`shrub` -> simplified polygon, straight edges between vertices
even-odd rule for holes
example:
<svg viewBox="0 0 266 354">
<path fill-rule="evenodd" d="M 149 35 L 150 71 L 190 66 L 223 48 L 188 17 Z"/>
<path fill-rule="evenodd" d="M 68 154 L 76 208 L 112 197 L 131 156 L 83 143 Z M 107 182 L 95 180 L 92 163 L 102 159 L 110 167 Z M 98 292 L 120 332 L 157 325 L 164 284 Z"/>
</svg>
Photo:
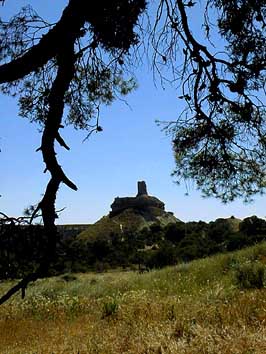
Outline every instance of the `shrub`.
<svg viewBox="0 0 266 354">
<path fill-rule="evenodd" d="M 115 315 L 118 311 L 119 306 L 117 300 L 115 299 L 110 300 L 112 301 L 108 301 L 103 304 L 103 309 L 102 318 L 104 318 Z"/>
<path fill-rule="evenodd" d="M 260 263 L 256 262 L 252 263 L 247 263 L 243 264 L 237 268 L 235 273 L 236 281 L 236 285 L 241 288 L 244 289 L 256 289 L 254 288 L 260 289 L 264 287 L 265 281 L 265 266 Z"/>
<path fill-rule="evenodd" d="M 239 261 L 234 254 L 228 253 L 230 254 L 223 254 L 220 260 L 219 266 L 220 266 L 223 273 L 227 273 L 228 271 L 235 270 L 239 268 Z"/>
<path fill-rule="evenodd" d="M 75 281 L 77 278 L 77 277 L 71 274 L 66 274 L 62 276 L 61 279 L 67 282 Z"/>
</svg>

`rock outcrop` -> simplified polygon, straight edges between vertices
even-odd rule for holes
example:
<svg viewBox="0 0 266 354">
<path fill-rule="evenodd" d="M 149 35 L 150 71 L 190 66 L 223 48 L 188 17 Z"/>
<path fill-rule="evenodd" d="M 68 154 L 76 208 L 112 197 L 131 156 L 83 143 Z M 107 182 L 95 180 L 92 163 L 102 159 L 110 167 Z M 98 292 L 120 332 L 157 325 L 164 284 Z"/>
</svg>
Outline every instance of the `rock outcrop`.
<svg viewBox="0 0 266 354">
<path fill-rule="evenodd" d="M 138 189 L 136 197 L 122 197 L 124 198 L 116 197 L 111 206 L 111 211 L 108 215 L 103 217 L 94 224 L 89 225 L 87 229 L 79 234 L 76 240 L 85 241 L 95 239 L 102 237 L 110 237 L 111 234 L 119 234 L 125 232 L 137 232 L 145 228 L 148 229 L 154 224 L 158 224 L 164 227 L 170 223 L 175 223 L 179 220 L 170 212 L 165 211 L 164 203 L 154 196 L 148 196 L 146 184 L 143 180 L 138 183 Z"/>
<path fill-rule="evenodd" d="M 136 197 L 124 197 L 120 198 L 120 197 L 115 198 L 115 199 L 111 206 L 111 211 L 109 215 L 111 217 L 119 214 L 125 210 L 129 209 L 133 209 L 144 212 L 151 208 L 159 209 L 164 211 L 164 203 L 157 198 L 152 196 L 148 195 L 145 181 L 138 181 L 138 192 Z"/>
</svg>

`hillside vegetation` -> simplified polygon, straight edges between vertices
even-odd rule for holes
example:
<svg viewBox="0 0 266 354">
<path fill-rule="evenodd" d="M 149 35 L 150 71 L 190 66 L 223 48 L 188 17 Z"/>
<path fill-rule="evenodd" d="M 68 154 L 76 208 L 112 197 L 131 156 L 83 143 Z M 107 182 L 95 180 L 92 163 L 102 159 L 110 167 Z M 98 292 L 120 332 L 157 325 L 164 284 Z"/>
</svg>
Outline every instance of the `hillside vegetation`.
<svg viewBox="0 0 266 354">
<path fill-rule="evenodd" d="M 7 354 L 75 353 L 84 354 L 90 353 L 109 354 L 127 353 L 134 354 L 154 353 L 193 354 L 205 353 L 216 354 L 266 354 L 266 290 L 265 286 L 266 244 L 262 243 L 237 252 L 219 255 L 141 274 L 134 272 L 118 272 L 75 274 L 67 274 L 47 279 L 40 280 L 30 286 L 25 300 L 21 300 L 18 295 L 0 308 L 0 353 Z M 10 286 L 12 282 L 1 282 L 0 289 L 1 294 Z"/>
<path fill-rule="evenodd" d="M 208 223 L 202 221 L 185 223 L 179 220 L 173 221 L 170 213 L 164 213 L 162 222 L 159 218 L 151 221 L 141 213 L 128 209 L 114 217 L 104 217 L 71 240 L 69 238 L 69 261 L 66 270 L 71 271 L 80 271 L 113 269 L 118 267 L 131 268 L 138 267 L 152 269 L 189 261 L 219 253 L 237 250 L 265 240 L 266 230 L 266 221 L 253 216 L 242 220 L 232 217 L 226 219 L 220 218 L 212 222 Z"/>
<path fill-rule="evenodd" d="M 118 214 L 112 217 L 106 216 L 103 217 L 95 223 L 90 225 L 82 232 L 78 235 L 77 240 L 85 240 L 107 236 L 108 236 L 112 233 L 121 233 L 121 229 L 125 232 L 136 232 L 140 231 L 145 228 L 149 228 L 151 226 L 155 223 L 159 224 L 163 227 L 171 223 L 175 223 L 181 221 L 176 218 L 170 213 L 164 212 L 156 208 L 149 208 L 149 211 L 137 211 L 129 208 Z"/>
<path fill-rule="evenodd" d="M 61 239 L 58 245 L 58 255 L 55 262 L 50 266 L 49 275 L 57 275 L 69 272 L 77 272 L 100 271 L 120 268 L 127 269 L 154 269 L 202 258 L 218 253 L 238 250 L 244 247 L 251 246 L 264 240 L 266 236 L 266 221 L 253 216 L 242 220 L 232 217 L 225 219 L 220 218 L 212 222 L 208 223 L 202 221 L 185 223 L 177 219 L 170 213 L 159 211 L 155 208 L 144 211 L 139 211 L 128 209 L 112 217 L 105 216 L 93 225 L 66 225 L 59 228 Z M 46 247 L 47 240 L 40 225 L 34 225 L 21 227 L 9 224 L 0 229 L 0 279 L 12 279 L 22 277 L 36 269 Z"/>
</svg>

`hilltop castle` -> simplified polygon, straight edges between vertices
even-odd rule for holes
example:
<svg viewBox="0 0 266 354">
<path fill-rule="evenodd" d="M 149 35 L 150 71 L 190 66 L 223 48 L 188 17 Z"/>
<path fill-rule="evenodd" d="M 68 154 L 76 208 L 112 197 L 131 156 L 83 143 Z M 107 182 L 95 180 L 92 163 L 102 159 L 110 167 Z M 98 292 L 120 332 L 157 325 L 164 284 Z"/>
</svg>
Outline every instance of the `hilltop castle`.
<svg viewBox="0 0 266 354">
<path fill-rule="evenodd" d="M 111 211 L 109 214 L 110 217 L 117 215 L 127 209 L 134 209 L 140 211 L 146 211 L 155 208 L 164 211 L 165 207 L 164 208 L 164 203 L 157 198 L 153 196 L 148 196 L 147 189 L 145 181 L 139 181 L 137 187 L 138 185 L 138 191 L 136 197 L 117 197 L 111 205 Z"/>
</svg>

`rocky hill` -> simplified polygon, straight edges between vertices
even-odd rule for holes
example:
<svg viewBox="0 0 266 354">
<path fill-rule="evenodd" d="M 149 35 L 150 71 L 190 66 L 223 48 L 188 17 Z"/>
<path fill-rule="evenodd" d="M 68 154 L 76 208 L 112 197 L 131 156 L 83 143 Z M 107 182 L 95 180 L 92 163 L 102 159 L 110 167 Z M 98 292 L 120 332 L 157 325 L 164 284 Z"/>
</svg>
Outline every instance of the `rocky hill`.
<svg viewBox="0 0 266 354">
<path fill-rule="evenodd" d="M 90 238 L 94 238 L 102 235 L 103 237 L 115 233 L 130 232 L 139 231 L 144 228 L 149 228 L 153 223 L 158 223 L 162 226 L 179 221 L 173 214 L 173 213 L 165 211 L 164 203 L 154 196 L 148 196 L 146 184 L 143 180 L 138 183 L 138 191 L 136 197 L 117 197 L 111 205 L 111 210 L 108 216 L 105 216 L 92 225 L 88 225 L 87 229 L 82 232 L 78 235 L 77 239 L 84 240 Z"/>
<path fill-rule="evenodd" d="M 241 224 L 242 220 L 232 216 L 228 218 L 219 218 L 214 221 L 212 221 L 208 224 L 213 225 L 215 225 L 219 227 L 219 226 L 225 229 L 226 228 L 232 233 L 238 232 L 240 228 L 240 222 Z"/>
</svg>

